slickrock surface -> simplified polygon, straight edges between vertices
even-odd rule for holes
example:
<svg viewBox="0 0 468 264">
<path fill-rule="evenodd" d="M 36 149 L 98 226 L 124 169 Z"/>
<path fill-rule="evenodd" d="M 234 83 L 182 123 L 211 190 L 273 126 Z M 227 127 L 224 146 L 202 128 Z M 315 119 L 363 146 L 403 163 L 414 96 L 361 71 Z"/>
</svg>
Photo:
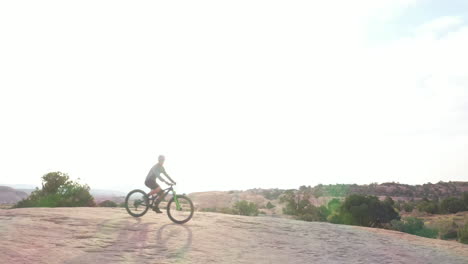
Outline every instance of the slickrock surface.
<svg viewBox="0 0 468 264">
<path fill-rule="evenodd" d="M 468 263 L 468 246 L 460 243 L 423 238 L 392 231 L 314 222 L 305 222 L 286 219 L 263 217 L 248 217 L 196 212 L 193 219 L 185 225 L 172 224 L 166 214 L 158 215 L 151 211 L 141 218 L 132 218 L 121 208 L 28 208 L 22 209 L 0 210 L 0 263 L 189 263 L 350 263 L 409 263 L 413 264 L 442 263 Z"/>
</svg>

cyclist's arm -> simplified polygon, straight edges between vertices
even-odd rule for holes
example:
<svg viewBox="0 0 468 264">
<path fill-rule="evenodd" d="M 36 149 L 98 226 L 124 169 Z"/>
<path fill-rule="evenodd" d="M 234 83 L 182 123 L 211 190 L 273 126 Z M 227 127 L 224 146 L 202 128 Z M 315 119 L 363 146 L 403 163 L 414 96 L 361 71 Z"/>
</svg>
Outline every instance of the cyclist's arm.
<svg viewBox="0 0 468 264">
<path fill-rule="evenodd" d="M 167 184 L 169 184 L 164 178 L 159 175 L 158 174 L 157 179 L 158 179 L 163 182 Z"/>
<path fill-rule="evenodd" d="M 175 183 L 175 182 L 167 173 L 163 167 L 162 172 L 174 185 Z M 167 181 L 166 184 L 168 184 Z"/>
</svg>

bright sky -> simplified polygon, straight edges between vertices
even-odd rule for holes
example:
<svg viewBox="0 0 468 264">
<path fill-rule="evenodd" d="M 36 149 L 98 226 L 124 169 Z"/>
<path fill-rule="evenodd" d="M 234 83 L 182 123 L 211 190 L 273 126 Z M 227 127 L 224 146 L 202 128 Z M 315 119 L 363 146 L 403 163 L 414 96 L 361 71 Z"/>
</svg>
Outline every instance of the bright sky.
<svg viewBox="0 0 468 264">
<path fill-rule="evenodd" d="M 461 0 L 442 1 L 438 0 L 268 1 L 245 0 L 227 1 L 1 1 L 0 9 L 0 183 L 40 184 L 40 177 L 50 171 L 62 171 L 94 188 L 125 190 L 144 187 L 143 181 L 160 153 L 166 155 L 166 170 L 178 183 L 178 190 L 183 192 L 261 188 L 296 188 L 301 185 L 398 181 L 411 184 L 468 179 L 468 2 Z"/>
</svg>

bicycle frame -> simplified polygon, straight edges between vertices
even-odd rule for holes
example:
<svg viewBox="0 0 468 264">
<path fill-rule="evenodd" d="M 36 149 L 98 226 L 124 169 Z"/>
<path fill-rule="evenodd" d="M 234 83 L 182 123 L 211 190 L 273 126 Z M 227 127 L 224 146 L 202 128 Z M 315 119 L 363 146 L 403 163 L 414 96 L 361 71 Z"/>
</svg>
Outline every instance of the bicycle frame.
<svg viewBox="0 0 468 264">
<path fill-rule="evenodd" d="M 168 193 L 172 191 L 172 195 L 173 195 L 176 206 L 176 209 L 179 211 L 183 210 L 182 209 L 178 200 L 177 197 L 176 193 L 172 186 L 171 187 L 164 189 L 163 192 L 164 192 L 162 197 L 161 200 L 164 199 L 164 198 Z M 155 200 L 157 196 L 153 196 L 151 205 L 153 205 Z"/>
</svg>

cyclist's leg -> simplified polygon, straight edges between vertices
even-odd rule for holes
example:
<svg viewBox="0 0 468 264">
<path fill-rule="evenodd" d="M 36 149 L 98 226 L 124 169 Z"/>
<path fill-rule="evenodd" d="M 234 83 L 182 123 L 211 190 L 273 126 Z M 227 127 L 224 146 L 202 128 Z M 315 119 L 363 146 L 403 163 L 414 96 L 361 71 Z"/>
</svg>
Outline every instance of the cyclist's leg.
<svg viewBox="0 0 468 264">
<path fill-rule="evenodd" d="M 159 194 L 160 193 L 162 189 L 159 187 L 156 188 L 151 190 L 149 194 L 149 196 L 153 195 L 157 193 Z"/>
<path fill-rule="evenodd" d="M 160 186 L 159 186 L 154 179 L 154 181 L 148 180 L 150 181 L 146 181 L 145 184 L 147 187 L 151 189 L 150 193 L 148 193 L 148 196 L 150 196 L 160 192 L 161 190 Z"/>
</svg>

